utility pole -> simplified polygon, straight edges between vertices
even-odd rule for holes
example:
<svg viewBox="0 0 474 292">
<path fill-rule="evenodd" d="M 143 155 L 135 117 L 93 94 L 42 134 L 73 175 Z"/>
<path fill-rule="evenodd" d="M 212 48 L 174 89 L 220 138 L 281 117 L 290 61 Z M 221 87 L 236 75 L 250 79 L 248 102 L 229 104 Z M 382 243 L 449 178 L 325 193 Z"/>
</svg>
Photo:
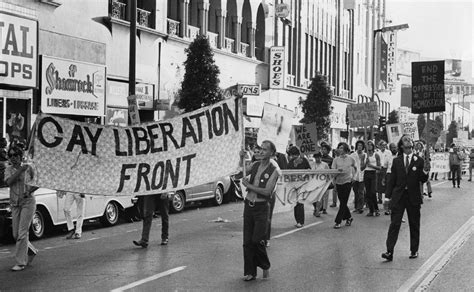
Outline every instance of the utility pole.
<svg viewBox="0 0 474 292">
<path fill-rule="evenodd" d="M 135 95 L 136 83 L 136 34 L 137 30 L 136 26 L 137 20 L 137 0 L 130 0 L 129 2 L 131 6 L 130 9 L 130 33 L 129 56 L 129 95 Z"/>
</svg>

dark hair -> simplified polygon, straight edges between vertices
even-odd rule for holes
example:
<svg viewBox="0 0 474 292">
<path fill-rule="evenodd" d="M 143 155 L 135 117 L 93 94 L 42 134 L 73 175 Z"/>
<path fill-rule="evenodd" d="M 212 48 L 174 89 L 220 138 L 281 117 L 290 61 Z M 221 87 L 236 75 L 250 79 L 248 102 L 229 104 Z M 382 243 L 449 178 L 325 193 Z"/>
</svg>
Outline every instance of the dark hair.
<svg viewBox="0 0 474 292">
<path fill-rule="evenodd" d="M 274 143 L 272 141 L 268 140 L 265 140 L 261 142 L 262 146 L 264 142 L 265 143 L 269 144 L 270 148 L 270 149 L 273 153 L 273 156 L 276 152 L 276 147 Z"/>
<path fill-rule="evenodd" d="M 405 134 L 400 138 L 400 139 L 397 145 L 398 151 L 398 155 L 399 155 L 403 154 L 404 150 L 403 152 L 403 138 L 405 137 L 409 137 L 409 135 Z"/>
<path fill-rule="evenodd" d="M 20 147 L 16 146 L 12 146 L 8 151 L 8 156 L 11 157 L 15 155 L 23 156 L 24 152 L 24 150 Z"/>
<path fill-rule="evenodd" d="M 362 150 L 365 150 L 365 142 L 363 140 L 359 140 L 355 143 L 355 147 L 357 151 L 357 149 L 359 144 L 363 145 L 362 146 Z"/>
<path fill-rule="evenodd" d="M 288 155 L 300 155 L 300 151 L 297 146 L 291 146 L 288 151 Z"/>
<path fill-rule="evenodd" d="M 344 146 L 343 147 L 344 152 L 349 153 L 350 151 L 349 145 L 348 144 L 344 142 L 340 142 L 337 147 L 339 149 L 340 146 Z"/>
<path fill-rule="evenodd" d="M 326 143 L 322 143 L 321 146 L 321 148 L 323 148 L 327 150 L 329 153 L 331 150 L 331 146 L 330 145 Z"/>
<path fill-rule="evenodd" d="M 368 152 L 368 148 L 369 144 L 373 145 L 372 146 L 372 150 L 375 151 L 375 144 L 372 140 L 368 140 L 366 144 L 367 146 L 366 145 L 367 148 L 366 148 Z"/>
<path fill-rule="evenodd" d="M 317 152 L 313 154 L 313 157 L 316 158 L 321 158 L 322 156 L 321 152 Z"/>
</svg>

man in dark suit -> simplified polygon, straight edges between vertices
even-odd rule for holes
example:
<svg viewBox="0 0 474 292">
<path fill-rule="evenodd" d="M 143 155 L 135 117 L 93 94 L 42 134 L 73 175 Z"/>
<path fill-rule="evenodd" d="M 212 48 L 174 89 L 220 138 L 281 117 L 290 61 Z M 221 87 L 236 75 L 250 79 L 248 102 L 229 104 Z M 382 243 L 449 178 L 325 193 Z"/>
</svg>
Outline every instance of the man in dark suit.
<svg viewBox="0 0 474 292">
<path fill-rule="evenodd" d="M 382 258 L 392 262 L 394 249 L 397 240 L 405 209 L 407 210 L 410 232 L 410 249 L 411 253 L 409 257 L 411 259 L 417 258 L 418 254 L 420 231 L 420 209 L 423 202 L 420 184 L 428 181 L 428 174 L 430 167 L 429 162 L 425 162 L 422 158 L 413 153 L 413 141 L 408 135 L 403 135 L 398 143 L 399 156 L 394 158 L 391 170 L 391 176 L 387 188 L 386 198 L 391 199 L 391 221 L 386 242 L 387 252 L 383 253 Z"/>
</svg>

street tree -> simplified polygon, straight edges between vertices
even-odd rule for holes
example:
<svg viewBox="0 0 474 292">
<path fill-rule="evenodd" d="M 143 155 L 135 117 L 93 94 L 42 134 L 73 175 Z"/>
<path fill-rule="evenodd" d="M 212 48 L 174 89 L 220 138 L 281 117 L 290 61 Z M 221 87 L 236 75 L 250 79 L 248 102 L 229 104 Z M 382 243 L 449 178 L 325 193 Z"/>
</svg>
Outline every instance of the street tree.
<svg viewBox="0 0 474 292">
<path fill-rule="evenodd" d="M 184 63 L 185 67 L 185 74 L 178 95 L 178 107 L 186 112 L 189 112 L 215 103 L 223 99 L 222 92 L 219 87 L 219 80 L 218 76 L 220 71 L 213 58 L 213 53 L 208 40 L 206 36 L 198 35 L 185 51 L 188 57 Z"/>
<path fill-rule="evenodd" d="M 448 132 L 446 138 L 446 143 L 448 146 L 452 144 L 454 138 L 457 138 L 457 134 L 458 126 L 457 122 L 454 119 L 449 126 L 448 128 Z"/>
<path fill-rule="evenodd" d="M 304 115 L 300 122 L 304 124 L 307 124 L 315 122 L 316 124 L 318 139 L 323 140 L 327 140 L 331 123 L 330 117 L 332 109 L 331 110 L 332 94 L 329 85 L 325 76 L 318 72 L 317 72 L 315 77 L 311 78 L 310 91 L 304 100 L 300 99 L 299 103 L 302 108 L 302 111 Z"/>
<path fill-rule="evenodd" d="M 395 110 L 394 110 L 390 112 L 387 120 L 387 124 L 392 124 L 399 123 L 399 119 L 398 112 Z"/>
</svg>

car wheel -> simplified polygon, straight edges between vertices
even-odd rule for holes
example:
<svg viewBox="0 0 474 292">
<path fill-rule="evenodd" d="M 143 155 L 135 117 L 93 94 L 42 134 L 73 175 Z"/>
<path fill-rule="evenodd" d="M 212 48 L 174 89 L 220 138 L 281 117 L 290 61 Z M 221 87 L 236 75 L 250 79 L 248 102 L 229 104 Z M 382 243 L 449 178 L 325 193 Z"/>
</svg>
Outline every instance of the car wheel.
<svg viewBox="0 0 474 292">
<path fill-rule="evenodd" d="M 46 214 L 45 214 L 40 210 L 42 209 L 37 209 L 34 214 L 30 228 L 30 236 L 32 240 L 36 240 L 44 237 L 46 229 L 47 222 L 46 219 Z"/>
<path fill-rule="evenodd" d="M 182 191 L 178 191 L 174 193 L 170 202 L 172 211 L 176 213 L 180 212 L 184 209 L 185 205 L 185 196 L 183 192 Z"/>
<path fill-rule="evenodd" d="M 111 226 L 116 225 L 119 219 L 119 209 L 116 203 L 114 202 L 108 202 L 105 208 L 104 215 L 103 213 L 102 219 L 102 223 L 107 226 Z"/>
<path fill-rule="evenodd" d="M 224 194 L 223 189 L 221 185 L 218 185 L 214 191 L 214 199 L 213 201 L 214 205 L 218 206 L 222 204 L 224 196 Z"/>
</svg>

